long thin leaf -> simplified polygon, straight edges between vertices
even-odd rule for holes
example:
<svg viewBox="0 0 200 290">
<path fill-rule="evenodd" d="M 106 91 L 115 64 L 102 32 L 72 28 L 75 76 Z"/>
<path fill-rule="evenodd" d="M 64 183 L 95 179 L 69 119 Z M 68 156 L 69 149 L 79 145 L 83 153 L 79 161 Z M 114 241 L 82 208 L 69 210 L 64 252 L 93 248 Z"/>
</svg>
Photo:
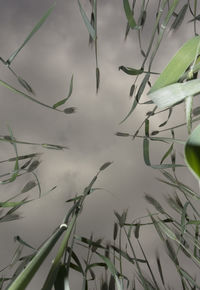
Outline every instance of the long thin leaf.
<svg viewBox="0 0 200 290">
<path fill-rule="evenodd" d="M 94 41 L 96 38 L 96 33 L 93 27 L 90 23 L 90 21 L 87 16 L 79 0 L 78 1 L 78 3 L 81 15 L 88 31 L 90 36 L 91 36 Z"/>
<path fill-rule="evenodd" d="M 67 97 L 60 101 L 54 104 L 53 107 L 54 109 L 64 104 L 65 104 L 65 103 L 70 97 L 72 93 L 73 89 L 73 75 L 72 75 L 70 83 L 69 91 Z"/>
<path fill-rule="evenodd" d="M 131 29 L 137 28 L 135 27 L 137 26 L 133 16 L 132 11 L 130 7 L 129 2 L 128 0 L 123 0 L 124 9 L 128 22 L 129 25 Z"/>
<path fill-rule="evenodd" d="M 8 64 L 10 65 L 11 63 L 17 55 L 26 44 L 32 37 L 40 28 L 45 21 L 51 13 L 53 10 L 55 6 L 55 2 L 48 10 L 40 20 L 35 26 L 31 32 L 19 48 L 8 58 L 7 63 Z"/>
</svg>

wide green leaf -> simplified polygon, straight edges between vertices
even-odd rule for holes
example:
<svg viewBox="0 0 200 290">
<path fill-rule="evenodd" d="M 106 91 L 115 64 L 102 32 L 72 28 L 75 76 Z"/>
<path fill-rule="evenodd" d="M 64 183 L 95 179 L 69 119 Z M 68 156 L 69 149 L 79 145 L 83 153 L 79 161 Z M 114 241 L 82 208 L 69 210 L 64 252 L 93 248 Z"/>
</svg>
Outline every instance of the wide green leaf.
<svg viewBox="0 0 200 290">
<path fill-rule="evenodd" d="M 185 145 L 185 160 L 187 165 L 190 170 L 199 181 L 200 177 L 200 153 L 199 155 L 200 149 L 200 125 L 198 125 L 193 131 L 189 137 Z"/>
<path fill-rule="evenodd" d="M 151 100 L 161 109 L 163 109 L 174 105 L 184 100 L 186 97 L 198 94 L 200 91 L 200 81 L 199 79 L 195 79 L 184 83 L 178 83 L 170 85 L 167 86 L 158 90 L 154 91 L 148 95 Z"/>
<path fill-rule="evenodd" d="M 148 93 L 152 93 L 157 90 L 164 87 L 177 82 L 182 75 L 187 69 L 193 61 L 194 60 L 196 55 L 197 49 L 199 49 L 200 36 L 196 36 L 185 43 L 178 51 L 161 74 Z"/>
</svg>

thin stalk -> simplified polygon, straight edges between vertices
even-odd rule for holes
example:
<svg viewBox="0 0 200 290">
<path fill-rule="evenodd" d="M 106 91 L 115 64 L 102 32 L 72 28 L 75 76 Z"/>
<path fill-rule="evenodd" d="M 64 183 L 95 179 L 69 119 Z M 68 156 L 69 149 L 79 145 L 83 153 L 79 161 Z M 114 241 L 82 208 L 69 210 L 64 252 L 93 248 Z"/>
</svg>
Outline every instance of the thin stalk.
<svg viewBox="0 0 200 290">
<path fill-rule="evenodd" d="M 143 273 L 142 275 L 141 269 L 137 260 L 135 252 L 133 248 L 133 246 L 128 236 L 128 234 L 124 226 L 123 228 L 128 241 L 130 247 L 135 260 L 137 270 L 138 270 L 139 275 L 141 279 L 142 285 L 143 283 L 144 290 L 148 290 L 148 286 L 143 278 Z"/>
<path fill-rule="evenodd" d="M 150 265 L 143 249 L 139 240 L 138 238 L 137 241 L 141 250 L 145 260 L 146 260 L 147 266 L 149 270 L 155 285 L 158 290 L 159 290 L 159 287 L 157 283 L 154 275 L 151 269 Z"/>
</svg>

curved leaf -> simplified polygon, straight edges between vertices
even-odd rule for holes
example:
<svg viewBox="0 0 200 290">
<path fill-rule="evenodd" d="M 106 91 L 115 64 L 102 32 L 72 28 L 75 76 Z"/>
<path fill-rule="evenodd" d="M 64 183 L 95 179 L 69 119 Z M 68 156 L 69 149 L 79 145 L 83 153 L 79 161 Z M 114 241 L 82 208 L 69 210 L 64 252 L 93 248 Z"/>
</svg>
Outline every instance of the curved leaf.
<svg viewBox="0 0 200 290">
<path fill-rule="evenodd" d="M 200 149 L 200 125 L 198 125 L 193 131 L 189 137 L 185 145 L 185 160 L 187 165 L 190 170 L 199 181 L 200 177 L 200 153 L 199 155 Z"/>
<path fill-rule="evenodd" d="M 198 47 L 199 46 L 200 36 L 196 36 L 185 43 L 178 51 L 175 55 L 161 74 L 160 76 L 150 90 L 149 93 L 152 93 L 157 90 L 164 87 L 176 82 L 177 82 L 182 75 L 184 73 L 195 58 Z"/>
</svg>

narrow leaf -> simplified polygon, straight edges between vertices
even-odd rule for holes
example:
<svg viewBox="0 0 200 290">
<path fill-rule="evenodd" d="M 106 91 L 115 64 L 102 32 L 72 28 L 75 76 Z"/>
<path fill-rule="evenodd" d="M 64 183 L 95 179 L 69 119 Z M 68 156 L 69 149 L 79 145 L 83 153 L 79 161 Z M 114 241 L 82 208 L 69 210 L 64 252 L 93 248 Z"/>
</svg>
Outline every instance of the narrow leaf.
<svg viewBox="0 0 200 290">
<path fill-rule="evenodd" d="M 64 104 L 65 104 L 65 103 L 70 97 L 72 93 L 73 89 L 73 75 L 72 75 L 70 83 L 69 91 L 67 97 L 60 101 L 54 104 L 53 107 L 54 109 Z"/>
<path fill-rule="evenodd" d="M 51 13 L 54 8 L 55 4 L 53 4 L 44 15 L 40 20 L 35 26 L 31 32 L 19 48 L 11 55 L 7 61 L 7 62 L 10 66 L 11 63 L 17 55 L 26 44 L 32 37 L 40 28 L 47 18 Z"/>
<path fill-rule="evenodd" d="M 123 0 L 124 8 L 125 13 L 128 21 L 128 23 L 131 29 L 134 29 L 136 27 L 136 23 L 133 17 L 133 15 L 130 7 L 129 2 L 128 0 Z"/>
<path fill-rule="evenodd" d="M 91 36 L 94 41 L 96 38 L 96 33 L 93 27 L 90 23 L 90 21 L 87 16 L 84 10 L 83 9 L 81 4 L 79 0 L 78 1 L 78 3 L 81 15 L 88 31 L 90 36 Z"/>
<path fill-rule="evenodd" d="M 127 74 L 130 75 L 138 75 L 143 73 L 145 71 L 142 69 L 138 69 L 140 70 L 132 68 L 123 66 L 119 66 L 119 70 L 121 70 Z"/>
</svg>

